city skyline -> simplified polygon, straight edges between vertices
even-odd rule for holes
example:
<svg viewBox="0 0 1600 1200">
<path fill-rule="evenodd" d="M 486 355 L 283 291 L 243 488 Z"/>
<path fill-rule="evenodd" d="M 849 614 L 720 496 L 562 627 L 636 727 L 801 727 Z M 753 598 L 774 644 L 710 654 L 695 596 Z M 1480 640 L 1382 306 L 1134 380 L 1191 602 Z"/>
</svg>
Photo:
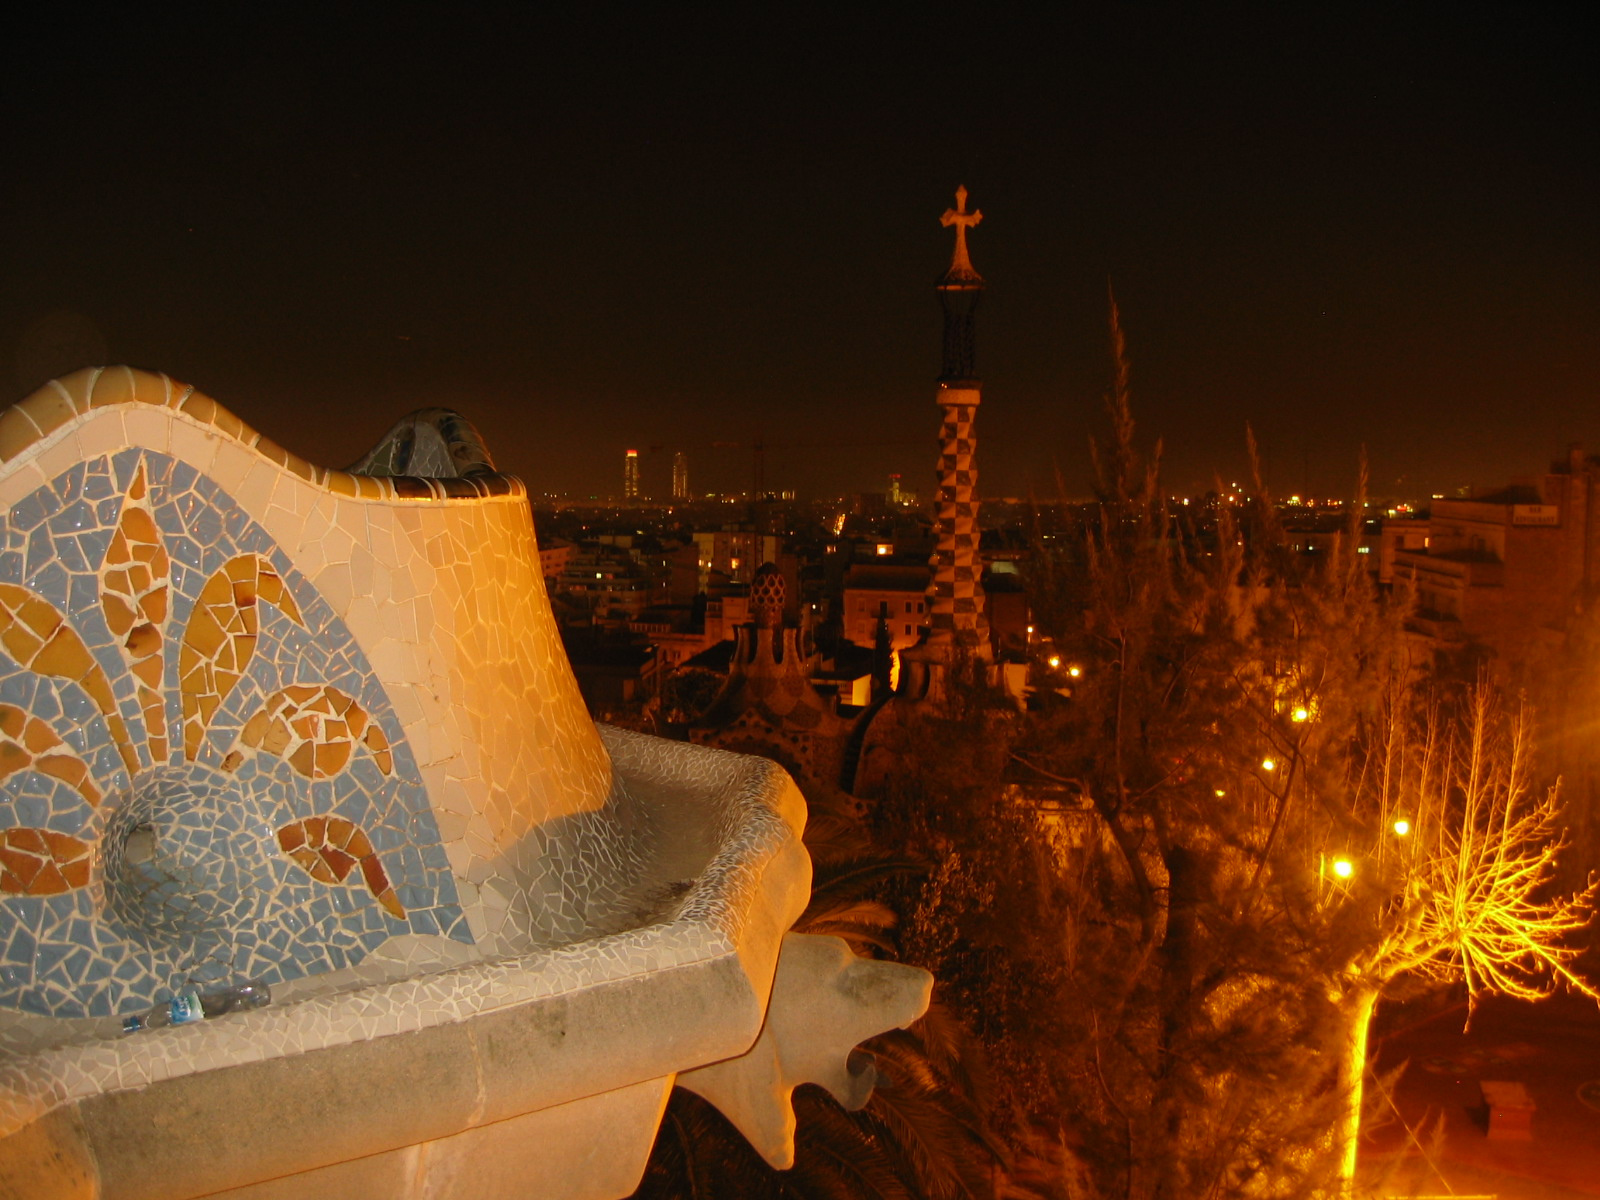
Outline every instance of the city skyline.
<svg viewBox="0 0 1600 1200">
<path fill-rule="evenodd" d="M 931 284 L 949 254 L 938 218 L 958 184 L 986 214 L 970 252 L 990 285 L 978 323 L 980 495 L 1086 490 L 1089 436 L 1103 429 L 1108 281 L 1123 311 L 1140 433 L 1165 438 L 1170 491 L 1191 493 L 1244 471 L 1244 424 L 1253 424 L 1279 491 L 1348 492 L 1365 442 L 1375 493 L 1425 495 L 1537 472 L 1575 440 L 1600 451 L 1600 288 L 1594 84 L 1561 14 L 1455 5 L 1399 14 L 1084 10 L 1045 23 L 853 16 L 849 20 L 630 16 L 626 22 L 404 10 L 377 26 L 332 14 L 313 32 L 249 16 L 127 15 L 85 46 L 63 18 L 35 12 L 13 38 L 4 88 L 13 133 L 3 215 L 14 236 L 0 280 L 0 372 L 12 401 L 50 374 L 100 359 L 167 371 L 214 395 L 275 440 L 330 466 L 354 460 L 406 411 L 434 403 L 459 409 L 481 429 L 496 460 L 539 493 L 608 494 L 625 448 L 686 454 L 697 492 L 748 490 L 758 442 L 767 487 L 823 496 L 882 490 L 892 473 L 926 496 L 934 478 L 939 318 Z"/>
</svg>

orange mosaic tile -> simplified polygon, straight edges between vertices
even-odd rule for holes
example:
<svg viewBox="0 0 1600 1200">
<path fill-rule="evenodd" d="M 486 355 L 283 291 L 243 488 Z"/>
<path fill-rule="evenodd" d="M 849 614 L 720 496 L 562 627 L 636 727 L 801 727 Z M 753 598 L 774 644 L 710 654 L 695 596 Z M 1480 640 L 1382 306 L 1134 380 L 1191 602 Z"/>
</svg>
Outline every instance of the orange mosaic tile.
<svg viewBox="0 0 1600 1200">
<path fill-rule="evenodd" d="M 67 679 L 81 686 L 101 712 L 130 774 L 138 771 L 140 765 L 130 744 L 107 677 L 79 636 L 50 602 L 25 588 L 12 584 L 0 584 L 0 644 L 19 665 L 36 673 Z"/>
<path fill-rule="evenodd" d="M 103 797 L 91 778 L 88 766 L 55 733 L 47 723 L 12 705 L 0 705 L 0 781 L 22 770 L 34 770 L 67 783 L 91 806 L 98 806 Z"/>
<path fill-rule="evenodd" d="M 357 744 L 366 746 L 384 775 L 392 774 L 392 752 L 387 738 L 356 699 L 331 686 L 294 685 L 275 693 L 242 729 L 241 744 L 287 760 L 299 774 L 310 779 L 329 778 L 343 770 Z M 243 760 L 230 755 L 224 766 L 232 771 Z"/>
<path fill-rule="evenodd" d="M 191 761 L 196 761 L 212 717 L 244 673 L 255 651 L 259 631 L 258 600 L 270 602 L 297 624 L 303 624 L 301 613 L 283 582 L 271 565 L 257 555 L 241 555 L 230 560 L 207 580 L 186 625 L 179 661 L 179 683 L 182 700 L 185 756 Z"/>
<path fill-rule="evenodd" d="M 163 628 L 169 607 L 169 561 L 151 512 L 146 505 L 147 484 L 142 466 L 131 481 L 101 572 L 101 603 L 110 631 L 121 641 L 124 655 L 137 682 L 138 704 L 145 718 L 151 762 L 165 763 L 169 751 L 163 695 Z"/>
<path fill-rule="evenodd" d="M 390 915 L 404 920 L 405 912 L 370 841 L 358 825 L 339 816 L 307 818 L 281 827 L 276 834 L 280 848 L 297 864 L 318 881 L 331 884 L 347 882 L 359 865 L 361 881 Z"/>
<path fill-rule="evenodd" d="M 88 884 L 94 846 L 90 843 L 60 832 L 24 827 L 14 827 L 0 832 L 0 893 L 40 896 L 58 894 L 84 887 Z"/>
</svg>

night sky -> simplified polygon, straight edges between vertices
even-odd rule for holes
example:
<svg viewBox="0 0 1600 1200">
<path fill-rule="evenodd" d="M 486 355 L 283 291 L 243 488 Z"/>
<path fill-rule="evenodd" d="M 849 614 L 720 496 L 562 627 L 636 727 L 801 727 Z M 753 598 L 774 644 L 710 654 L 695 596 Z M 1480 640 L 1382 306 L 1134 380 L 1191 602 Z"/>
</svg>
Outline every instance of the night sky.
<svg viewBox="0 0 1600 1200">
<path fill-rule="evenodd" d="M 748 487 L 754 439 L 767 442 L 766 484 L 816 495 L 882 489 L 891 470 L 925 493 L 931 487 L 940 319 L 931 285 L 950 257 L 938 218 L 962 182 L 985 215 L 970 248 L 989 285 L 979 316 L 980 465 L 984 495 L 1054 494 L 1057 463 L 1071 493 L 1086 490 L 1088 437 L 1102 429 L 1108 279 L 1124 313 L 1140 431 L 1165 438 L 1170 488 L 1188 491 L 1242 471 L 1245 422 L 1253 422 L 1280 490 L 1347 490 L 1365 442 L 1377 494 L 1428 494 L 1534 472 L 1576 440 L 1600 452 L 1600 78 L 1578 6 L 1388 6 L 1401 12 L 1292 6 L 1064 7 L 1046 24 L 976 4 L 733 16 L 612 5 L 554 19 L 539 5 L 476 14 L 451 6 L 376 6 L 358 20 L 330 4 L 321 23 L 289 23 L 266 6 L 163 9 L 92 22 L 77 6 L 5 33 L 0 189 L 0 377 L 6 401 L 87 362 L 128 362 L 190 381 L 288 448 L 330 466 L 354 460 L 401 414 L 426 404 L 456 407 L 480 426 L 498 463 L 540 492 L 616 493 L 624 448 L 641 449 L 647 489 L 665 493 L 673 450 L 687 453 L 695 490 Z"/>
</svg>

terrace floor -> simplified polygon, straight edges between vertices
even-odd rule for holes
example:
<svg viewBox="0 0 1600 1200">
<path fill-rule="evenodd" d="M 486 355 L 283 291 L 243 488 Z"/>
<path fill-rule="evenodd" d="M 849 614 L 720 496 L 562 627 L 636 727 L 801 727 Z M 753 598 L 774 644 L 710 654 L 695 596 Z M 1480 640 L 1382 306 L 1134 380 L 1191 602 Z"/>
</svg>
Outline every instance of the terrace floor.
<svg viewBox="0 0 1600 1200">
<path fill-rule="evenodd" d="M 1375 1035 L 1378 1072 L 1408 1064 L 1394 1091 L 1387 1121 L 1376 1119 L 1362 1141 L 1362 1176 L 1380 1197 L 1497 1197 L 1501 1200 L 1572 1200 L 1600 1195 L 1600 1007 L 1580 997 L 1560 996 L 1535 1004 L 1493 998 L 1480 1005 L 1469 1032 L 1464 1032 L 1465 1004 L 1402 1006 L 1384 1015 Z M 1497 1136 L 1485 1111 L 1480 1084 L 1487 1080 L 1523 1084 L 1535 1107 L 1527 1134 L 1520 1138 Z"/>
</svg>

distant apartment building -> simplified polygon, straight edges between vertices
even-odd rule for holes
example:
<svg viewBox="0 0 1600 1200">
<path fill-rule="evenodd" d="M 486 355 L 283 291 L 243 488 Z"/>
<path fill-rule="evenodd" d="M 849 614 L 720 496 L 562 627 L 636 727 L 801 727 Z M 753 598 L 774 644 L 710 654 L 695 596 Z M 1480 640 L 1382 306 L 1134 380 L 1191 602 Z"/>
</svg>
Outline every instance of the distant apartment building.
<svg viewBox="0 0 1600 1200">
<path fill-rule="evenodd" d="M 697 531 L 692 535 L 699 551 L 700 568 L 703 574 L 718 573 L 735 582 L 746 583 L 752 579 L 756 570 L 764 563 L 778 560 L 784 539 L 776 535 L 727 529 L 714 531 Z"/>
<path fill-rule="evenodd" d="M 858 646 L 870 648 L 875 645 L 880 614 L 886 617 L 893 649 L 900 650 L 915 646 L 928 619 L 926 594 L 931 572 L 926 566 L 868 563 L 851 566 L 845 574 L 843 592 L 843 633 L 846 639 Z"/>
<path fill-rule="evenodd" d="M 1377 576 L 1381 585 L 1392 585 L 1395 579 L 1395 564 L 1398 553 L 1402 551 L 1426 551 L 1429 547 L 1431 522 L 1427 518 L 1409 517 L 1393 517 L 1383 520 L 1379 534 L 1377 555 L 1378 559 Z"/>
<path fill-rule="evenodd" d="M 624 475 L 624 499 L 632 501 L 639 499 L 639 457 L 637 449 L 629 449 L 625 452 Z"/>
<path fill-rule="evenodd" d="M 1395 582 L 1413 585 L 1416 596 L 1415 628 L 1442 647 L 1475 643 L 1491 650 L 1503 670 L 1514 670 L 1543 647 L 1556 643 L 1570 617 L 1600 581 L 1600 462 L 1574 450 L 1542 476 L 1468 499 L 1435 499 L 1423 547 L 1394 548 Z"/>
<path fill-rule="evenodd" d="M 586 615 L 591 622 L 598 624 L 622 624 L 635 619 L 649 606 L 667 601 L 666 581 L 633 560 L 625 550 L 609 546 L 587 546 L 576 549 L 557 578 L 556 589 L 568 608 Z"/>
<path fill-rule="evenodd" d="M 687 458 L 685 452 L 679 451 L 674 454 L 672 473 L 672 497 L 675 502 L 687 502 L 690 498 Z"/>
<path fill-rule="evenodd" d="M 548 544 L 540 543 L 539 549 L 541 577 L 547 581 L 558 579 L 564 572 L 577 548 L 572 542 L 557 538 L 551 540 Z"/>
</svg>

